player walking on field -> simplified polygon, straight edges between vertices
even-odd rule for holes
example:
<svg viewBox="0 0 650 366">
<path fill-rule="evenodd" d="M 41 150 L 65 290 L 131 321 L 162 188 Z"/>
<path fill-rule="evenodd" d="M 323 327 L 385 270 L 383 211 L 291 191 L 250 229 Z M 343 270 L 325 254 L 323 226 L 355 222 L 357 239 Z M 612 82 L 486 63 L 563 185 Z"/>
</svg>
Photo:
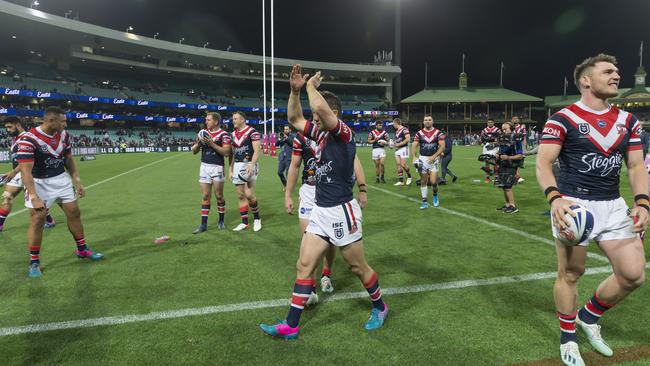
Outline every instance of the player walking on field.
<svg viewBox="0 0 650 366">
<path fill-rule="evenodd" d="M 576 366 L 584 365 L 577 343 L 576 326 L 583 331 L 594 349 L 605 356 L 613 356 L 613 351 L 601 337 L 599 319 L 645 281 L 645 258 L 643 244 L 639 235 L 647 227 L 649 206 L 647 173 L 643 160 L 640 137 L 641 125 L 634 116 L 609 104 L 608 99 L 618 95 L 620 77 L 614 56 L 600 54 L 585 60 L 574 69 L 574 81 L 581 94 L 581 100 L 552 115 L 545 125 L 537 158 L 537 179 L 551 206 L 552 227 L 557 249 L 558 272 L 554 288 L 554 298 L 560 325 L 560 356 L 565 365 Z M 585 305 L 577 311 L 577 283 L 584 272 L 589 240 L 594 240 L 609 259 L 614 273 L 600 283 Z M 594 229 L 585 241 L 575 246 L 567 246 L 557 239 L 560 231 L 569 226 L 565 214 L 576 215 L 570 208 L 573 203 L 581 203 L 594 215 Z M 626 164 L 635 205 L 629 210 L 619 191 L 621 166 L 624 160 Z M 551 166 L 557 157 L 560 162 L 560 174 L 556 178 Z"/>
</svg>

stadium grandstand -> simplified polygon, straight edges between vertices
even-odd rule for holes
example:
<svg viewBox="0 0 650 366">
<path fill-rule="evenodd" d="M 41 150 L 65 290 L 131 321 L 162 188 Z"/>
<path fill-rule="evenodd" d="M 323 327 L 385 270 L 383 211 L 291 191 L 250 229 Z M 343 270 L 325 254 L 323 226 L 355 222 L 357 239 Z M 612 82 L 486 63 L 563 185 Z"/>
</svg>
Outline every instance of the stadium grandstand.
<svg viewBox="0 0 650 366">
<path fill-rule="evenodd" d="M 267 127 L 286 125 L 287 82 L 291 66 L 298 61 L 307 70 L 321 70 L 325 76 L 324 87 L 338 94 L 343 102 L 343 120 L 359 128 L 366 127 L 378 117 L 396 115 L 393 102 L 393 80 L 401 74 L 400 67 L 389 64 L 349 64 L 275 58 L 275 100 L 271 100 L 271 86 L 267 87 L 267 101 L 263 97 L 263 56 L 191 46 L 114 30 L 35 10 L 0 0 L 0 30 L 11 46 L 0 49 L 0 115 L 16 115 L 38 118 L 48 105 L 64 106 L 68 113 L 70 131 L 77 136 L 87 136 L 87 130 L 108 131 L 108 136 L 101 135 L 110 145 L 151 145 L 151 139 L 138 139 L 140 129 L 163 129 L 172 142 L 185 141 L 191 132 L 200 129 L 207 111 L 222 111 L 225 119 L 233 111 L 242 110 L 248 113 L 249 123 L 265 131 Z M 276 113 L 274 123 L 264 123 L 264 108 L 269 113 L 273 108 Z M 119 130 L 130 131 L 118 138 Z M 267 78 L 271 77 L 267 58 Z M 308 105 L 303 101 L 303 107 L 308 111 Z"/>
<path fill-rule="evenodd" d="M 514 116 L 519 116 L 523 123 L 534 125 L 544 121 L 533 119 L 533 113 L 542 102 L 540 98 L 504 88 L 503 86 L 493 87 L 469 87 L 467 72 L 462 71 L 459 77 L 458 87 L 426 88 L 406 98 L 401 101 L 401 111 L 405 120 L 414 121 L 421 121 L 425 114 L 432 116 L 437 127 L 456 138 L 467 135 L 477 135 L 484 126 L 488 118 L 493 118 L 499 121 L 509 120 Z"/>
</svg>

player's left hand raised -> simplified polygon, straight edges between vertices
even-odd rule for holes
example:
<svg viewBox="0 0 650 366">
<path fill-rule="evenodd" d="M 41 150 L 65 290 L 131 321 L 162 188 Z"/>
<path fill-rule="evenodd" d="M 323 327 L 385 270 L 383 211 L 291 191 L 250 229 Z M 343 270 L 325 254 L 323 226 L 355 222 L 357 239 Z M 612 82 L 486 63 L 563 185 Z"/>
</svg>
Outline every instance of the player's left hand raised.
<svg viewBox="0 0 650 366">
<path fill-rule="evenodd" d="M 642 207 L 638 206 L 631 209 L 630 214 L 634 222 L 633 229 L 634 232 L 639 233 L 645 231 L 647 227 L 649 215 L 647 210 Z"/>
<path fill-rule="evenodd" d="M 319 70 L 317 73 L 310 78 L 307 82 L 308 85 L 311 85 L 314 86 L 317 90 L 320 85 L 323 78 L 322 79 L 321 73 Z"/>
</svg>

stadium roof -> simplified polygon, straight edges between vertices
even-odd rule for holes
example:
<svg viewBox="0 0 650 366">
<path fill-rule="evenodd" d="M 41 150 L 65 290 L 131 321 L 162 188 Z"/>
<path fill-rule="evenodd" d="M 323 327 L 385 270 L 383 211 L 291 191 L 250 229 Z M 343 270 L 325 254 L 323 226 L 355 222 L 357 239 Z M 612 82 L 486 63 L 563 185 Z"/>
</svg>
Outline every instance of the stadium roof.
<svg viewBox="0 0 650 366">
<path fill-rule="evenodd" d="M 650 102 L 650 88 L 636 87 L 634 88 L 623 88 L 619 89 L 619 94 L 617 97 L 608 99 L 610 102 L 616 104 L 622 104 L 639 102 L 645 103 Z M 544 101 L 545 107 L 556 109 L 563 108 L 579 100 L 581 96 L 579 95 L 568 95 L 566 96 L 545 96 Z"/>
<path fill-rule="evenodd" d="M 62 58 L 67 61 L 89 61 L 128 65 L 164 71 L 176 71 L 188 73 L 201 73 L 201 71 L 168 66 L 167 61 L 182 61 L 205 65 L 226 65 L 231 67 L 244 69 L 253 65 L 262 67 L 262 56 L 200 47 L 162 40 L 131 33 L 123 32 L 59 16 L 0 0 L 0 37 L 8 37 L 14 36 L 20 46 L 47 51 L 58 59 Z M 380 75 L 390 79 L 400 75 L 401 67 L 393 65 L 375 65 L 344 63 L 336 63 L 280 58 L 276 57 L 274 60 L 277 72 L 287 72 L 293 64 L 300 63 L 306 69 L 323 70 L 328 74 L 345 76 L 350 75 Z M 158 65 L 135 61 L 129 57 L 145 56 L 162 61 Z M 363 83 L 367 85 L 390 85 L 391 79 L 385 82 Z M 222 76 L 255 78 L 249 75 L 230 74 Z M 109 51 L 125 57 L 106 56 Z M 268 55 L 265 63 L 271 63 Z M 98 54 L 100 47 L 104 54 Z"/>
<path fill-rule="evenodd" d="M 481 87 L 461 89 L 456 87 L 456 88 L 425 89 L 413 95 L 402 100 L 401 103 L 456 103 L 454 102 L 467 103 L 498 102 L 539 102 L 543 99 L 500 87 L 489 87 L 483 88 Z"/>
</svg>

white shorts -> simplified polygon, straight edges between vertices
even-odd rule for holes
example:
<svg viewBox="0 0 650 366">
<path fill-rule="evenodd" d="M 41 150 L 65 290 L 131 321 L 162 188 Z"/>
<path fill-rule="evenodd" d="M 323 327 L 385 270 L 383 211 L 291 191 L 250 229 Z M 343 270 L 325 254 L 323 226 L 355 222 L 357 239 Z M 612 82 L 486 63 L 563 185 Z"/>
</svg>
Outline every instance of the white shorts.
<svg viewBox="0 0 650 366">
<path fill-rule="evenodd" d="M 310 185 L 306 184 L 302 184 L 299 190 L 299 201 L 300 199 L 299 208 L 299 219 L 305 219 L 309 220 L 311 216 L 312 211 L 315 205 L 315 186 Z"/>
<path fill-rule="evenodd" d="M 362 239 L 362 216 L 361 209 L 356 199 L 355 199 L 340 205 L 326 208 L 322 207 L 314 206 L 306 232 L 312 233 L 323 238 L 333 245 L 341 247 L 353 243 Z"/>
<path fill-rule="evenodd" d="M 19 188 L 23 188 L 23 185 L 20 172 L 18 172 L 14 177 L 13 179 L 7 182 L 6 183 L 7 186 L 10 186 Z"/>
<path fill-rule="evenodd" d="M 212 184 L 214 182 L 224 182 L 225 179 L 224 174 L 224 168 L 222 165 L 208 164 L 202 162 L 200 166 L 199 179 L 199 183 Z"/>
<path fill-rule="evenodd" d="M 429 161 L 430 157 L 426 156 L 419 156 L 418 160 L 422 163 L 420 170 L 421 173 L 426 173 L 430 172 L 433 173 L 437 173 L 438 169 L 439 157 L 434 160 L 434 162 L 430 163 Z"/>
<path fill-rule="evenodd" d="M 403 146 L 395 151 L 395 157 L 400 157 L 405 159 L 409 159 L 408 158 L 409 155 L 407 146 Z"/>
<path fill-rule="evenodd" d="M 594 218 L 594 229 L 588 238 L 584 242 L 577 244 L 581 246 L 587 246 L 592 239 L 599 243 L 603 241 L 612 240 L 624 239 L 636 237 L 639 234 L 633 233 L 633 220 L 628 215 L 628 207 L 623 198 L 619 197 L 618 199 L 603 201 L 597 201 L 587 200 L 570 197 L 564 197 L 565 199 L 579 203 L 585 206 L 592 214 Z M 551 218 L 552 229 L 554 238 L 558 238 L 558 232 L 553 223 L 553 218 Z"/>
<path fill-rule="evenodd" d="M 251 177 L 245 177 L 245 171 L 246 167 L 250 162 L 235 162 L 233 165 L 233 172 L 232 183 L 236 185 L 242 185 L 248 183 L 255 182 L 257 178 L 258 174 L 259 166 L 260 165 L 256 164 L 253 169 L 253 173 Z"/>
<path fill-rule="evenodd" d="M 499 149 L 498 147 L 493 147 L 495 145 L 488 144 L 484 144 L 483 146 L 483 150 L 482 154 L 497 156 Z M 492 147 L 491 149 L 487 148 L 489 147 Z"/>
<path fill-rule="evenodd" d="M 386 157 L 386 153 L 384 148 L 373 148 L 372 153 L 372 160 L 378 160 Z"/>
<path fill-rule="evenodd" d="M 76 194 L 71 179 L 67 171 L 57 176 L 49 178 L 34 178 L 34 182 L 37 194 L 47 208 L 51 207 L 56 203 L 70 203 L 76 201 Z M 25 191 L 25 207 L 30 208 L 34 208 L 29 197 L 29 192 Z"/>
</svg>

